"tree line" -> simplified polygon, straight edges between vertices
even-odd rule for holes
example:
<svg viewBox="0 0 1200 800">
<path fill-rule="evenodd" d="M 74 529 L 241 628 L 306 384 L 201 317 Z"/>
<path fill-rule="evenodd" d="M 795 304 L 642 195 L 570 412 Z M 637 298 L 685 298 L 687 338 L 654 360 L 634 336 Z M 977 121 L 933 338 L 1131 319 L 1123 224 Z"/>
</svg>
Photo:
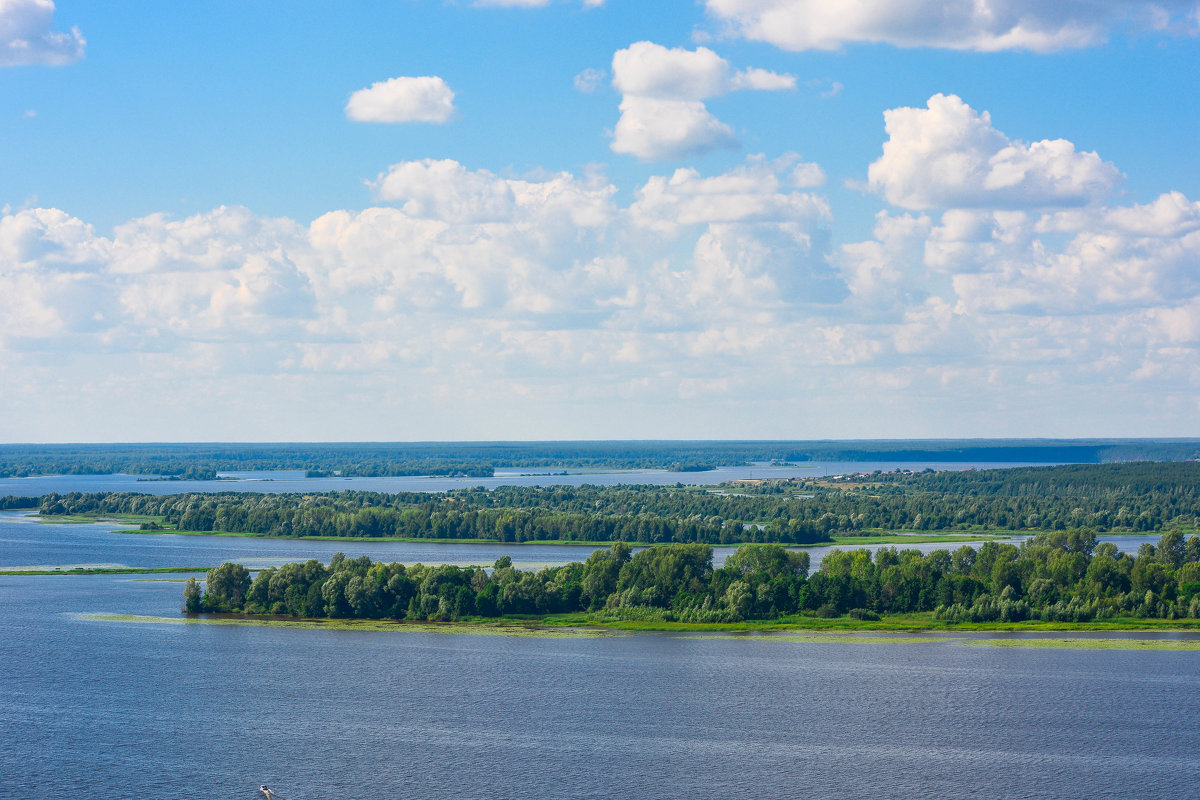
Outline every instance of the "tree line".
<svg viewBox="0 0 1200 800">
<path fill-rule="evenodd" d="M 633 551 L 625 542 L 595 551 L 585 561 L 537 570 L 518 570 L 506 555 L 489 570 L 477 567 L 387 564 L 336 554 L 328 567 L 316 560 L 263 569 L 253 576 L 242 564 L 225 563 L 209 571 L 203 585 L 190 578 L 184 590 L 184 611 L 344 618 L 447 620 L 587 611 L 609 619 L 714 622 L 772 619 L 803 613 L 876 619 L 883 614 L 930 612 L 948 622 L 1020 621 L 1030 619 L 1081 622 L 1119 617 L 1200 618 L 1200 538 L 1170 531 L 1156 545 L 1144 544 L 1136 555 L 1121 554 L 1111 542 L 1098 544 L 1094 531 L 1074 529 L 1031 537 L 1019 546 L 987 542 L 977 550 L 969 546 L 924 554 L 916 550 L 833 550 L 811 576 L 809 555 L 774 544 L 742 544 L 719 569 L 712 566 L 713 547 L 698 542 Z"/>
<path fill-rule="evenodd" d="M 818 461 L 1064 462 L 1091 463 L 1135 460 L 1179 461 L 1200 458 L 1200 440 L 900 440 L 896 441 L 680 441 L 388 443 L 232 444 L 212 443 L 144 444 L 0 444 L 0 477 L 60 474 L 127 474 L 211 478 L 219 472 L 297 470 L 317 476 L 493 475 L 496 468 L 698 469 L 759 463 L 799 463 Z"/>
<path fill-rule="evenodd" d="M 353 492 L 306 495 L 225 493 L 215 494 L 196 493 L 158 496 L 129 493 L 47 495 L 42 498 L 40 512 L 46 515 L 79 514 L 132 514 L 161 518 L 168 525 L 184 531 L 244 533 L 286 537 L 410 538 L 488 540 L 501 542 L 556 541 L 604 542 L 621 541 L 650 544 L 700 542 L 719 544 L 742 542 L 778 542 L 808 544 L 831 541 L 826 532 L 803 521 L 776 519 L 761 525 L 749 525 L 737 520 L 696 514 L 660 515 L 643 510 L 637 513 L 567 512 L 538 507 L 474 507 L 452 496 L 415 493 L 403 495 Z"/>
</svg>

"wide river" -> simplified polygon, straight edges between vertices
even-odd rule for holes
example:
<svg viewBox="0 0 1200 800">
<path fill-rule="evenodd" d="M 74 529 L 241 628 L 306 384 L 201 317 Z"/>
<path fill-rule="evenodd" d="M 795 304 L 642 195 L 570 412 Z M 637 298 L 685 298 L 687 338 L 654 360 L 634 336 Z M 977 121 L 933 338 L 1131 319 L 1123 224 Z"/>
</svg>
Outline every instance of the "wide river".
<svg viewBox="0 0 1200 800">
<path fill-rule="evenodd" d="M 180 624 L 181 584 L 171 576 L 0 576 L 0 798 L 253 798 L 262 783 L 289 800 L 348 798 L 857 798 L 1193 798 L 1200 779 L 1200 651 L 1000 648 L 1012 635 L 899 636 L 894 639 L 656 634 L 511 637 L 453 632 L 382 632 Z M 41 524 L 17 512 L 0 513 L 0 567 L 45 564 L 207 565 L 232 558 L 253 567 L 345 551 L 405 562 L 487 563 L 504 553 L 528 565 L 583 559 L 587 547 L 327 543 L 121 533 L 106 524 Z M 108 621 L 104 613 L 166 618 L 159 622 Z M 1120 549 L 1134 550 L 1144 538 L 1127 537 Z"/>
</svg>

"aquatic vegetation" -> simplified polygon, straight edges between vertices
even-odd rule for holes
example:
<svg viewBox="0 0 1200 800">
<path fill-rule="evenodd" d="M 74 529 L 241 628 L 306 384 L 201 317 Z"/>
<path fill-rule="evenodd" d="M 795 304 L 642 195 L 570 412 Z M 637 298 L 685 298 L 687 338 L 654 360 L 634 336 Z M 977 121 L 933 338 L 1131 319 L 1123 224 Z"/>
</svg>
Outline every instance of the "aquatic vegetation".
<svg viewBox="0 0 1200 800">
<path fill-rule="evenodd" d="M 1200 639 L 1155 639 L 1112 637 L 1099 638 L 1087 637 L 1064 637 L 1060 638 L 986 638 L 961 640 L 959 643 L 965 646 L 1012 648 L 1085 649 L 1092 650 L 1156 650 L 1179 651 L 1200 651 Z"/>
<path fill-rule="evenodd" d="M 97 613 L 80 615 L 80 619 L 94 621 L 144 624 L 209 625 L 251 627 L 266 627 L 309 630 L 353 631 L 420 634 L 448 634 L 544 638 L 584 638 L 621 635 L 615 632 L 593 629 L 547 628 L 529 624 L 511 623 L 452 623 L 406 622 L 386 620 L 312 619 L 300 619 L 224 616 L 167 617 L 130 614 L 112 614 Z"/>
</svg>

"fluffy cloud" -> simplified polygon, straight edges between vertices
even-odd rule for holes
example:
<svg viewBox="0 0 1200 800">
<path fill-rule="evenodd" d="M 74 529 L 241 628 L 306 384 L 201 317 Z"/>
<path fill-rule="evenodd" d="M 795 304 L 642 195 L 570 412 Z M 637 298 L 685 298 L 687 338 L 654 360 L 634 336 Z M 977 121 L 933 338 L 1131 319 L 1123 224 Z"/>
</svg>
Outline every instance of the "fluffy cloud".
<svg viewBox="0 0 1200 800">
<path fill-rule="evenodd" d="M 281 321 L 311 316 L 314 301 L 307 281 L 286 253 L 296 246 L 301 229 L 289 221 L 259 219 L 243 209 L 223 208 L 177 222 L 158 214 L 118 226 L 112 238 L 97 235 L 91 226 L 54 209 L 32 209 L 0 218 L 0 294 L 11 302 L 0 306 L 1 336 L 29 342 L 79 332 L 96 332 L 103 347 L 122 339 L 137 347 L 148 337 L 172 336 L 188 339 L 239 338 L 273 329 L 279 334 Z"/>
<path fill-rule="evenodd" d="M 937 94 L 930 98 L 926 108 L 896 108 L 883 113 L 888 137 L 881 157 L 868 167 L 869 187 L 894 205 L 915 210 L 935 208 L 1030 208 L 1086 205 L 1107 198 L 1123 178 L 1117 169 L 1093 152 L 1078 152 L 1072 143 L 1062 139 L 1025 143 L 1011 140 L 993 127 L 988 112 L 977 112 L 956 96 Z"/>
<path fill-rule="evenodd" d="M 669 48 L 647 41 L 640 41 L 615 53 L 612 62 L 614 87 L 624 94 L 650 98 L 684 100 L 701 100 L 742 89 L 777 90 L 794 88 L 797 83 L 794 76 L 755 69 L 734 72 L 729 62 L 708 48 L 700 47 L 693 51 L 680 48 Z"/>
<path fill-rule="evenodd" d="M 735 319 L 743 306 L 781 310 L 794 303 L 826 302 L 831 274 L 827 264 L 829 210 L 823 198 L 795 190 L 792 175 L 802 163 L 791 156 L 771 163 L 758 158 L 724 175 L 704 177 L 691 170 L 648 181 L 628 208 L 613 203 L 615 188 L 600 177 L 558 173 L 514 178 L 466 168 L 457 162 L 428 160 L 394 164 L 373 183 L 377 199 L 395 206 L 331 212 L 305 226 L 288 219 L 261 218 L 242 208 L 224 208 L 178 220 L 157 214 L 119 225 L 109 237 L 59 210 L 38 209 L 0 215 L 0 339 L 33 347 L 68 338 L 76 348 L 175 348 L 198 342 L 291 341 L 296 352 L 288 362 L 301 365 L 329 351 L 328 338 L 362 343 L 341 352 L 394 353 L 396 337 L 416 319 L 436 330 L 467 313 L 483 327 L 588 330 L 642 323 L 693 328 L 715 312 Z"/>
<path fill-rule="evenodd" d="M 898 352 L 923 352 L 920 342 L 961 341 L 972 320 L 1037 320 L 1036 326 L 1022 334 L 1023 348 L 1007 353 L 1053 353 L 1056 346 L 1078 354 L 1080 348 L 1037 338 L 1034 333 L 1065 335 L 1080 327 L 1076 320 L 1107 315 L 1134 326 L 1134 319 L 1153 320 L 1168 339 L 1190 332 L 1191 308 L 1200 291 L 1200 204 L 1174 191 L 1146 204 L 1110 205 L 1120 173 L 1093 153 L 1080 153 L 1063 140 L 1025 144 L 1013 142 L 994 129 L 987 113 L 977 113 L 956 97 L 936 95 L 925 109 L 896 109 L 885 113 L 888 137 L 883 156 L 870 167 L 870 186 L 896 206 L 918 210 L 945 208 L 939 219 L 880 213 L 873 240 L 843 246 L 837 260 L 855 306 L 893 313 L 905 308 L 904 323 L 895 335 Z M 917 302 L 938 313 L 915 312 Z"/>
<path fill-rule="evenodd" d="M 1198 20 L 1196 0 L 988 0 L 849 0 L 835 4 L 818 0 L 706 0 L 707 11 L 735 34 L 753 40 L 767 42 L 788 50 L 833 49 L 855 42 L 886 43 L 902 47 L 928 47 L 981 51 L 1025 50 L 1045 52 L 1099 45 L 1115 30 L 1196 33 Z"/>
<path fill-rule="evenodd" d="M 744 89 L 771 90 L 794 89 L 797 82 L 794 76 L 753 69 L 735 72 L 726 60 L 704 46 L 692 51 L 679 48 L 668 48 L 643 40 L 616 52 L 613 58 L 613 85 L 623 96 L 620 106 L 621 116 L 614 130 L 612 148 L 614 152 L 633 155 L 644 160 L 669 160 L 736 145 L 737 139 L 732 129 L 712 115 L 704 104 L 705 99 Z"/>
<path fill-rule="evenodd" d="M 1167 419 L 1196 413 L 1200 349 L 1200 203 L 1171 191 L 1148 203 L 1116 205 L 1113 190 L 1119 173 L 1092 153 L 1079 154 L 1067 143 L 1016 144 L 994 131 L 986 114 L 976 114 L 957 99 L 937 96 L 926 110 L 905 109 L 888 117 L 889 145 L 871 170 L 872 186 L 895 204 L 914 210 L 946 208 L 940 215 L 880 213 L 872 240 L 843 245 L 834 260 L 850 294 L 839 308 L 880 345 L 859 375 L 907 376 L 910 395 L 923 383 L 961 394 L 966 386 L 992 387 L 1006 397 L 1020 398 L 1023 409 L 1047 409 L 1062 401 L 1074 409 L 1089 408 L 1087 397 L 1104 397 L 1103 407 L 1093 405 L 1094 420 L 1100 424 L 1117 404 L 1144 419 Z M 1080 425 L 1081 417 L 1060 424 Z"/>
<path fill-rule="evenodd" d="M 743 166 L 714 177 L 704 178 L 693 168 L 679 168 L 670 177 L 662 176 L 651 177 L 637 192 L 637 200 L 628 210 L 635 224 L 675 236 L 680 226 L 723 223 L 831 221 L 832 216 L 825 198 L 788 190 L 787 172 L 820 166 L 802 163 L 793 155 L 771 162 L 754 156 Z"/>
<path fill-rule="evenodd" d="M 1041 435 L 1079 432 L 1120 410 L 1160 421 L 1165 431 L 1194 416 L 1200 383 L 1200 203 L 1170 192 L 1148 203 L 1034 211 L 998 208 L 881 213 L 872 238 L 830 251 L 831 213 L 825 198 L 808 190 L 820 168 L 794 157 L 754 158 L 718 175 L 685 168 L 647 179 L 625 203 L 602 175 L 541 172 L 512 177 L 436 159 L 393 164 L 371 184 L 381 205 L 356 211 L 331 211 L 306 224 L 227 207 L 177 220 L 157 213 L 103 232 L 57 209 L 31 209 L 0 215 L 0 369 L 5 377 L 7 436 L 50 412 L 67 426 L 41 436 L 78 436 L 104 419 L 72 412 L 79 392 L 97 395 L 132 419 L 124 436 L 263 438 L 423 438 L 431 425 L 459 436 L 692 435 L 730 418 L 750 420 L 745 435 L 778 435 L 787 413 L 838 421 L 837 435 L 872 433 L 852 421 L 885 408 L 933 427 L 903 429 L 910 434 L 982 431 L 1029 435 L 1030 431 L 989 427 L 1015 407 L 1014 421 L 1037 409 Z M 296 408 L 264 422 L 260 409 L 282 397 Z M 580 416 L 613 422 L 580 428 Z M 524 421 L 516 428 L 494 428 L 507 419 Z M 262 427 L 234 428 L 240 418 Z"/>
<path fill-rule="evenodd" d="M 1048 313 L 1084 313 L 1112 309 L 1165 307 L 1200 293 L 1200 218 L 1200 203 L 1190 203 L 1191 223 L 1180 225 L 1178 220 L 1161 216 L 1162 206 L 1176 206 L 1180 197 L 1166 194 L 1154 203 L 1094 212 L 1078 220 L 1067 232 L 1050 220 L 1037 220 L 1023 213 L 993 214 L 982 220 L 981 230 L 966 230 L 952 223 L 949 231 L 935 229 L 931 241 L 937 244 L 935 260 L 937 268 L 954 274 L 954 288 L 962 307 L 989 312 Z M 1065 245 L 1055 249 L 1041 233 L 1071 234 Z"/>
<path fill-rule="evenodd" d="M 732 129 L 712 115 L 701 101 L 669 100 L 629 96 L 623 99 L 620 105 L 621 116 L 614 129 L 611 149 L 616 153 L 633 155 L 641 159 L 650 161 L 679 159 L 737 145 L 737 138 Z"/>
<path fill-rule="evenodd" d="M 398 77 L 372 84 L 369 88 L 358 90 L 352 94 L 345 108 L 346 116 L 351 120 L 364 122 L 402 123 L 409 122 L 445 123 L 453 117 L 455 110 L 453 103 L 455 94 L 441 77 L 434 76 Z"/>
<path fill-rule="evenodd" d="M 68 33 L 53 30 L 54 1 L 50 0 L 0 0 L 0 66 L 36 65 L 60 65 L 72 63 L 83 57 L 86 42 L 78 29 L 74 28 Z"/>
</svg>

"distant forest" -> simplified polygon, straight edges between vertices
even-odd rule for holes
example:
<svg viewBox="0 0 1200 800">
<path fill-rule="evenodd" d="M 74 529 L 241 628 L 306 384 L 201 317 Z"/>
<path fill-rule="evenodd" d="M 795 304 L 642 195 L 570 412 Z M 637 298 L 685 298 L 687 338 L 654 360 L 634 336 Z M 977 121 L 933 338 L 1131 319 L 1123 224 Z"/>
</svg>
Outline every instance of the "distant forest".
<svg viewBox="0 0 1200 800">
<path fill-rule="evenodd" d="M 126 474 L 214 480 L 219 472 L 301 470 L 313 476 L 385 476 L 422 475 L 490 477 L 496 469 L 578 468 L 625 469 L 659 468 L 687 472 L 722 466 L 762 463 L 801 463 L 813 461 L 888 462 L 914 461 L 1028 463 L 1099 463 L 1141 461 L 1181 461 L 1200 458 L 1200 439 L 1088 440 L 975 440 L 739 441 L 666 441 L 252 444 L 0 444 L 0 477 L 64 474 Z"/>
<path fill-rule="evenodd" d="M 164 525 L 187 531 L 219 531 L 273 536 L 388 537 L 491 540 L 504 542 L 563 541 L 730 544 L 747 542 L 806 544 L 828 541 L 832 534 L 853 535 L 889 530 L 932 531 L 974 530 L 1057 531 L 1084 527 L 1098 531 L 1157 532 L 1200 527 L 1200 462 L 1137 462 L 1128 464 L 1078 465 L 951 472 L 879 473 L 842 478 L 732 483 L 719 488 L 638 486 L 572 486 L 476 488 L 437 493 L 382 493 L 349 491 L 301 494 L 195 493 L 161 496 L 130 493 L 45 495 L 40 502 L 40 514 L 136 514 L 160 519 Z"/>
</svg>

